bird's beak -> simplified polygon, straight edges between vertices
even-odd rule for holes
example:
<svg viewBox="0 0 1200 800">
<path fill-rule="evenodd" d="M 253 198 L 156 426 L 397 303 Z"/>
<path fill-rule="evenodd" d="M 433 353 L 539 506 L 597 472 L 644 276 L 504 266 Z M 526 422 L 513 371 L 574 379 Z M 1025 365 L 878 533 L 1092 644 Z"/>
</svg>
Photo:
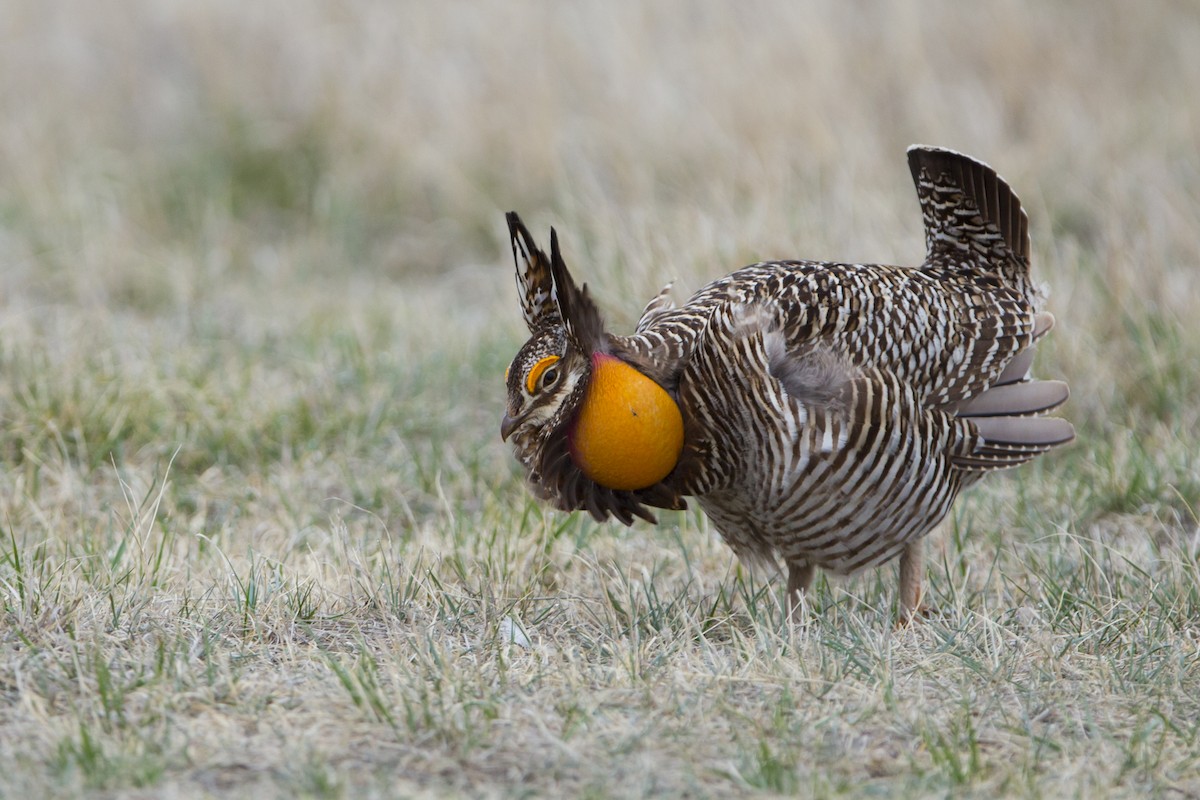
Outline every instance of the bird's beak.
<svg viewBox="0 0 1200 800">
<path fill-rule="evenodd" d="M 500 430 L 502 441 L 506 441 L 513 432 L 518 426 L 524 418 L 524 415 L 512 417 L 505 413 L 502 420 Z"/>
</svg>

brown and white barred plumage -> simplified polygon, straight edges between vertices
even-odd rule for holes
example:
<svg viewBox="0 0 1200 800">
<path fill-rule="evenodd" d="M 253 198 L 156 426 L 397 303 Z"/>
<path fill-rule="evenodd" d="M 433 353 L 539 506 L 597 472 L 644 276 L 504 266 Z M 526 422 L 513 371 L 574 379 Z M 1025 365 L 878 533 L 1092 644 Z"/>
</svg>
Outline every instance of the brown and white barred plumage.
<svg viewBox="0 0 1200 800">
<path fill-rule="evenodd" d="M 764 262 L 746 267 L 699 290 L 683 307 L 673 307 L 665 292 L 650 301 L 633 336 L 608 335 L 586 291 L 571 280 L 552 232 L 552 258 L 545 258 L 515 214 L 508 215 L 526 320 L 532 335 L 509 368 L 509 401 L 504 426 L 536 492 L 562 509 L 586 509 L 599 519 L 653 518 L 645 506 L 681 508 L 684 496 L 693 495 L 740 559 L 786 565 L 793 599 L 809 584 L 815 567 L 846 574 L 901 556 L 901 607 L 905 616 L 916 610 L 920 594 L 920 539 L 945 516 L 959 491 L 993 469 L 1016 466 L 1074 437 L 1070 423 L 1043 415 L 1067 399 L 1066 384 L 1028 378 L 1034 342 L 1053 325 L 1030 278 L 1028 221 L 1013 191 L 990 167 L 950 150 L 913 146 L 908 154 L 926 229 L 927 258 L 919 268 L 803 261 Z M 616 491 L 591 482 L 573 461 L 567 441 L 573 415 L 588 390 L 590 356 L 597 351 L 621 358 L 661 385 L 679 405 L 686 431 L 684 450 L 671 474 L 646 490 Z M 522 384 L 533 363 L 549 353 L 561 356 L 562 378 L 531 395 Z"/>
</svg>

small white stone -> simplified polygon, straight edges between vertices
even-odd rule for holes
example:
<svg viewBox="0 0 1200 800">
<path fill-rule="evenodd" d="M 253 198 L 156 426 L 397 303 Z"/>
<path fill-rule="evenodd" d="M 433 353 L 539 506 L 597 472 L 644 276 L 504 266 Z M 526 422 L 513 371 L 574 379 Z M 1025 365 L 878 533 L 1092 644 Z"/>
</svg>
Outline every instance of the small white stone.
<svg viewBox="0 0 1200 800">
<path fill-rule="evenodd" d="M 521 623 L 511 616 L 507 616 L 501 622 L 499 628 L 499 633 L 501 641 L 507 644 L 513 644 L 526 649 L 532 646 L 529 638 Z"/>
</svg>

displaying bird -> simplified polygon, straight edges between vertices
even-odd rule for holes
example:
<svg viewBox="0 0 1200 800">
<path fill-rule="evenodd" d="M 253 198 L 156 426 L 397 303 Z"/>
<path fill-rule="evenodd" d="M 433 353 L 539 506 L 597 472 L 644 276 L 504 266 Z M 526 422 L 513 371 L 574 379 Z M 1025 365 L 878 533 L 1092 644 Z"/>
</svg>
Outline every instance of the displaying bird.
<svg viewBox="0 0 1200 800">
<path fill-rule="evenodd" d="M 680 509 L 692 495 L 741 560 L 787 568 L 787 594 L 794 608 L 818 568 L 845 575 L 900 557 L 899 621 L 906 621 L 921 607 L 922 538 L 946 515 L 959 491 L 993 470 L 1017 466 L 1075 437 L 1070 422 L 1046 414 L 1068 399 L 1067 384 L 1030 378 L 1035 343 L 1054 325 L 1031 278 L 1028 221 L 1016 195 L 991 167 L 951 150 L 914 145 L 907 153 L 924 220 L 927 254 L 919 268 L 793 260 L 756 263 L 710 283 L 677 308 L 665 290 L 648 303 L 632 336 L 609 334 L 587 290 L 569 274 L 553 228 L 549 259 L 514 212 L 507 215 L 524 318 L 531 333 L 506 372 L 507 404 L 501 427 L 537 496 L 564 510 L 585 509 L 597 519 L 655 520 L 648 507 Z"/>
</svg>

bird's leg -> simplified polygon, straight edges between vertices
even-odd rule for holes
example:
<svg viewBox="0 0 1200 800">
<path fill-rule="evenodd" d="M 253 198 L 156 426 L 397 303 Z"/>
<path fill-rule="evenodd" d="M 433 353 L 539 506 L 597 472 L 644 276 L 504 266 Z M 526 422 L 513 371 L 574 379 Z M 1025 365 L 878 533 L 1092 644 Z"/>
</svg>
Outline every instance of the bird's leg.
<svg viewBox="0 0 1200 800">
<path fill-rule="evenodd" d="M 787 596 L 789 608 L 789 614 L 794 618 L 799 615 L 804 593 L 808 590 L 815 573 L 815 565 L 810 562 L 803 563 L 788 563 L 788 569 Z"/>
<path fill-rule="evenodd" d="M 906 545 L 901 555 L 899 570 L 899 612 L 898 625 L 906 625 L 916 616 L 926 611 L 922 605 L 923 547 L 924 543 L 922 539 L 915 539 Z"/>
</svg>

